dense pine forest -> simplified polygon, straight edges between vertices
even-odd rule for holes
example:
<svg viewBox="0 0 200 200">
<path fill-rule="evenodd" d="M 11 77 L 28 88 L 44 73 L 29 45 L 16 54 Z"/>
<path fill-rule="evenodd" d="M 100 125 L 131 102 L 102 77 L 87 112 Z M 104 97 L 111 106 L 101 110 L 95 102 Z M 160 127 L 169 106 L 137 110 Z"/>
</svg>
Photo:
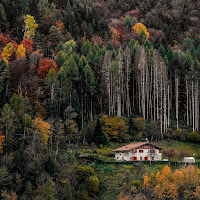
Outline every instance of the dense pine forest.
<svg viewBox="0 0 200 200">
<path fill-rule="evenodd" d="M 190 156 L 197 151 L 196 159 L 200 159 L 200 134 L 199 130 L 200 84 L 200 0 L 194 0 L 101 0 L 0 0 L 0 199 L 7 200 L 56 200 L 93 200 L 109 199 L 113 200 L 152 199 L 200 199 L 200 171 L 198 167 L 191 166 L 183 168 L 178 166 L 171 167 L 162 165 L 140 164 L 135 166 L 123 165 L 111 165 L 105 166 L 98 162 L 98 158 L 114 161 L 113 149 L 132 142 L 149 140 L 166 148 L 163 152 L 166 157 L 180 160 L 183 156 Z M 83 154 L 93 156 L 93 160 L 82 161 L 79 156 Z M 106 193 L 108 186 L 110 194 Z"/>
</svg>

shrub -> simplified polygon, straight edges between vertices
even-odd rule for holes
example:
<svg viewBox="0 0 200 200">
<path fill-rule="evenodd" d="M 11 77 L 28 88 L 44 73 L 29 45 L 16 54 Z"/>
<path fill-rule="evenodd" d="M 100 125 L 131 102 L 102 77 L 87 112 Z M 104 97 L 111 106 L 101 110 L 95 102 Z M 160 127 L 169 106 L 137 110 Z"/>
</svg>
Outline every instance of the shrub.
<svg viewBox="0 0 200 200">
<path fill-rule="evenodd" d="M 176 140 L 180 140 L 182 136 L 182 134 L 181 129 L 179 129 L 175 130 L 172 134 L 172 138 Z"/>
<path fill-rule="evenodd" d="M 144 119 L 142 117 L 138 117 L 134 119 L 135 126 L 136 126 L 139 131 L 143 131 L 145 128 L 146 123 Z"/>
<path fill-rule="evenodd" d="M 185 149 L 184 149 L 180 151 L 179 154 L 179 158 L 182 159 L 185 157 L 190 156 L 190 154 L 191 154 L 189 150 Z"/>
<path fill-rule="evenodd" d="M 197 132 L 192 132 L 187 134 L 189 135 L 187 136 L 190 141 L 194 142 L 198 142 L 199 140 L 199 136 Z"/>
<path fill-rule="evenodd" d="M 168 148 L 164 150 L 163 153 L 164 155 L 168 157 L 169 161 L 173 156 L 174 158 L 177 154 L 174 148 Z"/>
<path fill-rule="evenodd" d="M 99 181 L 97 176 L 90 176 L 88 182 L 88 189 L 90 194 L 92 195 L 96 193 L 97 193 L 99 185 Z"/>
</svg>

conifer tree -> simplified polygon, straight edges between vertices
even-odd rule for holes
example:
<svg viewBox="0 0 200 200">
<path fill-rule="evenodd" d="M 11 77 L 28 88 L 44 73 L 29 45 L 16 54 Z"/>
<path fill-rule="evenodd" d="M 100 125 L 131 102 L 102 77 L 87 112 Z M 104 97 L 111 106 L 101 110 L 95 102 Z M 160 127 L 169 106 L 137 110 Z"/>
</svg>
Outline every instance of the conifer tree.
<svg viewBox="0 0 200 200">
<path fill-rule="evenodd" d="M 102 128 L 102 124 L 99 119 L 98 117 L 96 125 L 94 132 L 95 139 L 95 143 L 99 144 L 97 145 L 104 144 L 102 145 L 107 145 L 109 142 L 107 138 L 103 132 Z"/>
</svg>

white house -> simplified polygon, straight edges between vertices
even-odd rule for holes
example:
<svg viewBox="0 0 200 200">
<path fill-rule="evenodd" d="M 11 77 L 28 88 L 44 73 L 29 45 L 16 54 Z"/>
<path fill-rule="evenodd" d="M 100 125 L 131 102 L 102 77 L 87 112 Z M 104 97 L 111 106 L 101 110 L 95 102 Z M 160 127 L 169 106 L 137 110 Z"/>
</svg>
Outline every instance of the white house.
<svg viewBox="0 0 200 200">
<path fill-rule="evenodd" d="M 162 149 L 148 142 L 135 142 L 130 144 L 129 144 L 113 150 L 115 153 L 115 160 L 120 161 L 135 161 L 139 160 L 140 161 L 149 160 L 153 161 L 162 160 L 162 154 L 158 151 Z"/>
</svg>

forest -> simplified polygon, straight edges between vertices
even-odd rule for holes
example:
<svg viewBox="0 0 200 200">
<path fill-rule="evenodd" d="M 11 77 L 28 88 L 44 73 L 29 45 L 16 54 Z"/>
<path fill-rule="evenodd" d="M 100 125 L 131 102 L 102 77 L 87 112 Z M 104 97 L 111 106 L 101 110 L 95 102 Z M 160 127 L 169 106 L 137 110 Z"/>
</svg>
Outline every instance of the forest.
<svg viewBox="0 0 200 200">
<path fill-rule="evenodd" d="M 196 0 L 147 0 L 101 0 L 0 0 L 0 199 L 7 200 L 24 200 L 28 199 L 47 200 L 63 199 L 70 200 L 95 200 L 106 199 L 101 195 L 105 187 L 99 165 L 94 162 L 86 163 L 80 161 L 79 157 L 85 151 L 113 156 L 111 148 L 117 147 L 136 141 L 143 141 L 147 138 L 152 142 L 160 143 L 174 141 L 194 145 L 200 144 L 199 120 L 200 96 L 200 2 Z M 200 199 L 200 173 L 198 167 L 175 168 L 162 165 L 156 168 L 152 173 L 146 174 L 148 167 L 145 163 L 143 172 L 140 177 L 135 176 L 138 166 L 129 169 L 125 166 L 118 185 L 120 189 L 115 197 L 106 197 L 112 200 L 117 199 L 121 200 L 142 199 L 184 199 Z M 105 179 L 116 167 L 105 168 L 101 167 L 105 172 Z M 188 155 L 187 151 L 181 150 L 177 155 L 181 154 Z M 171 150 L 167 149 L 164 155 L 168 155 Z M 183 184 L 183 180 L 187 180 L 187 185 Z M 189 172 L 191 176 L 185 176 Z"/>
</svg>

